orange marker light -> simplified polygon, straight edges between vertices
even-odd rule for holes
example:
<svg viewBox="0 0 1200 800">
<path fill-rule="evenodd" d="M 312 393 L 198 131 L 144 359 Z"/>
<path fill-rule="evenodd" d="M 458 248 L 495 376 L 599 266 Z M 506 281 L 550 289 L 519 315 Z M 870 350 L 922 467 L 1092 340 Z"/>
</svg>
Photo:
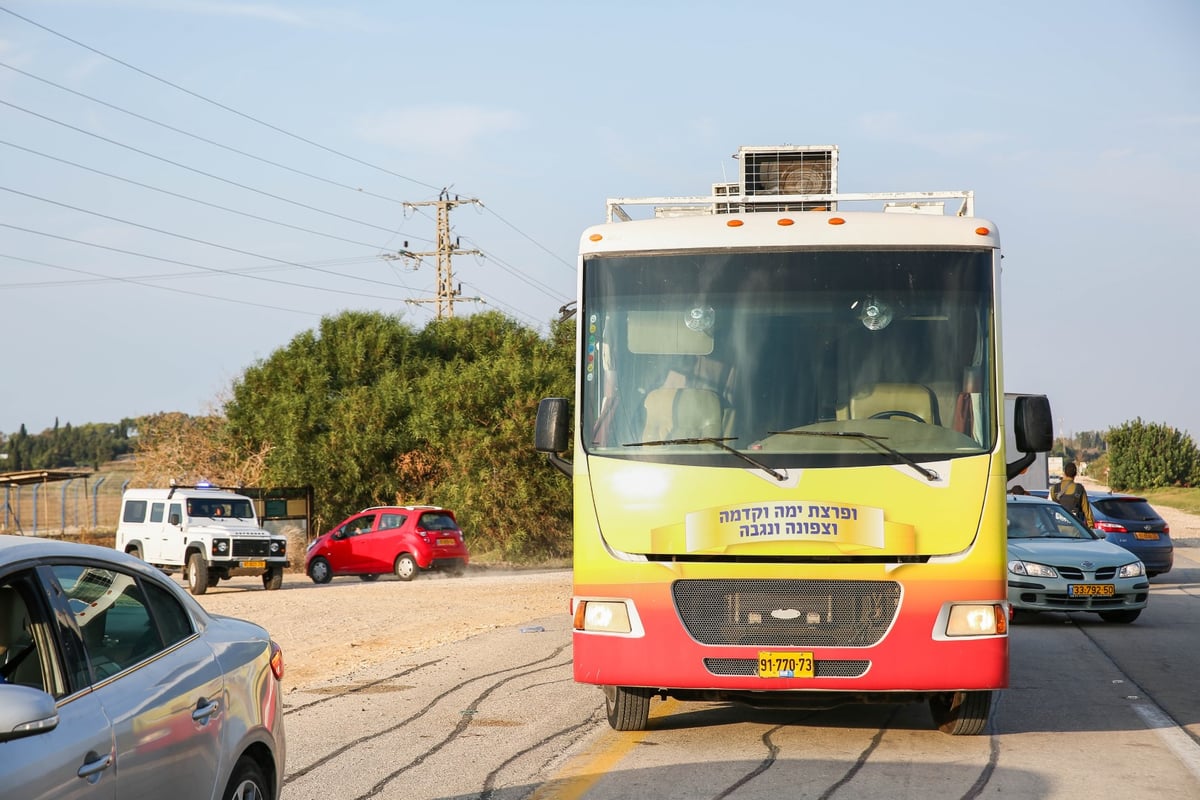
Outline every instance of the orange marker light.
<svg viewBox="0 0 1200 800">
<path fill-rule="evenodd" d="M 838 217 L 831 217 L 828 221 L 829 224 L 834 225 L 841 225 L 845 224 L 844 218 Z"/>
<path fill-rule="evenodd" d="M 794 220 L 789 218 L 782 218 L 777 220 L 777 224 L 781 226 L 790 226 L 794 224 Z"/>
<path fill-rule="evenodd" d="M 595 242 L 601 241 L 603 238 L 602 234 L 594 233 L 589 236 L 589 240 Z"/>
<path fill-rule="evenodd" d="M 727 226 L 732 227 L 740 227 L 744 225 L 744 221 L 737 219 L 732 219 L 726 222 Z"/>
<path fill-rule="evenodd" d="M 991 232 L 989 228 L 981 226 L 975 229 L 975 233 L 981 236 L 988 236 Z"/>
</svg>

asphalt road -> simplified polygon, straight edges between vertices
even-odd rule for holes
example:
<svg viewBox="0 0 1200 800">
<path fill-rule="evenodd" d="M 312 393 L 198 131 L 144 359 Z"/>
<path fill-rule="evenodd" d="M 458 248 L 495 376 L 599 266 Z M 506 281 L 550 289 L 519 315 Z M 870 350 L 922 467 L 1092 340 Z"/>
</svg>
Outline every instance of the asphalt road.
<svg viewBox="0 0 1200 800">
<path fill-rule="evenodd" d="M 630 734 L 608 729 L 600 690 L 571 681 L 569 619 L 565 613 L 502 627 L 288 692 L 286 714 L 288 754 L 284 800 L 363 798 L 453 798 L 457 800 L 684 798 L 775 800 L 798 798 L 961 798 L 1200 797 L 1200 548 L 1178 547 L 1174 571 L 1154 579 L 1151 605 L 1133 625 L 1107 625 L 1094 616 L 1045 615 L 1013 626 L 1011 688 L 1001 693 L 986 735 L 954 738 L 934 730 L 925 704 L 848 707 L 831 711 L 760 711 L 738 706 L 653 701 L 650 731 Z"/>
</svg>

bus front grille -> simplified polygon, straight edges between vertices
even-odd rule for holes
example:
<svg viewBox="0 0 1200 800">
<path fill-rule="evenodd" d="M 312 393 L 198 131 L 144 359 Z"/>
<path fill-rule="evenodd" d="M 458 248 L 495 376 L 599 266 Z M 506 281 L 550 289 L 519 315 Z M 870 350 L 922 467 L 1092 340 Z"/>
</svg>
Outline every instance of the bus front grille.
<svg viewBox="0 0 1200 800">
<path fill-rule="evenodd" d="M 700 643 L 712 645 L 741 645 L 763 647 L 865 647 L 879 643 L 898 612 L 902 591 L 899 583 L 893 581 L 706 579 L 685 579 L 674 582 L 672 589 L 677 612 L 686 630 Z"/>
</svg>

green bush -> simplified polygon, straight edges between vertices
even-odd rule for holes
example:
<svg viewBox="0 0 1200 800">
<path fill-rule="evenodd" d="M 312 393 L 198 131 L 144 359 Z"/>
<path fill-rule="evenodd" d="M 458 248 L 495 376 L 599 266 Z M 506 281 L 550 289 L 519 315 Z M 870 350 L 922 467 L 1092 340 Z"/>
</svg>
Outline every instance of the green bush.
<svg viewBox="0 0 1200 800">
<path fill-rule="evenodd" d="M 1139 490 L 1175 486 L 1192 486 L 1200 483 L 1200 451 L 1189 435 L 1164 424 L 1146 423 L 1137 418 L 1109 431 L 1108 438 L 1109 473 L 1108 478 L 1109 487 L 1117 491 Z"/>
</svg>

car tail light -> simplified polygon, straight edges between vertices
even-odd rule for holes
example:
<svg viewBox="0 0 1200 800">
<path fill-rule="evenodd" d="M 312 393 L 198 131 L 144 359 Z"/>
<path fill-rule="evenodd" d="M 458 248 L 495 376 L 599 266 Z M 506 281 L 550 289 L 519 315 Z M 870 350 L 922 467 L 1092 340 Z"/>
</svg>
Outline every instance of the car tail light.
<svg viewBox="0 0 1200 800">
<path fill-rule="evenodd" d="M 1128 531 L 1124 526 L 1119 524 L 1105 521 L 1095 521 L 1095 529 L 1108 533 L 1124 533 Z"/>
<path fill-rule="evenodd" d="M 271 647 L 270 667 L 276 679 L 282 681 L 284 674 L 284 662 L 282 650 L 278 644 L 272 639 L 270 643 Z"/>
<path fill-rule="evenodd" d="M 1162 532 L 1169 535 L 1170 531 L 1170 529 L 1169 524 L 1164 523 L 1163 531 Z"/>
</svg>

